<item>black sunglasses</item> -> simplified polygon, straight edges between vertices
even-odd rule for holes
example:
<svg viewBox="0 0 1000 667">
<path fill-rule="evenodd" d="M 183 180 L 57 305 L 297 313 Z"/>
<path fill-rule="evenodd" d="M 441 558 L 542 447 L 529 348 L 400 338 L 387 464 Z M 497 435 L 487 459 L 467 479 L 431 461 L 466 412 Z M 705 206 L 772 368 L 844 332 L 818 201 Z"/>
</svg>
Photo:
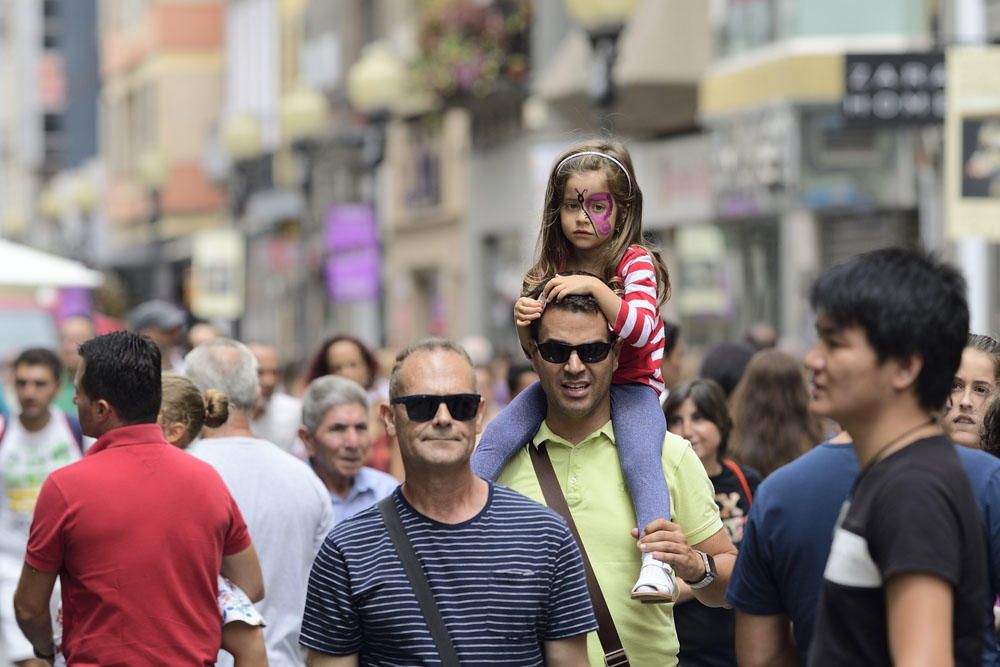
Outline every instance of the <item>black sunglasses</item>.
<svg viewBox="0 0 1000 667">
<path fill-rule="evenodd" d="M 458 421 L 469 421 L 476 417 L 481 400 L 481 395 L 472 393 L 443 395 L 419 394 L 398 397 L 391 400 L 391 404 L 401 404 L 405 406 L 408 418 L 416 422 L 425 422 L 433 419 L 441 403 L 445 404 L 451 416 Z"/>
<path fill-rule="evenodd" d="M 583 363 L 595 363 L 603 361 L 608 355 L 613 346 L 610 342 L 594 342 L 577 345 L 571 345 L 550 341 L 536 344 L 540 355 L 544 360 L 553 363 L 563 364 L 567 362 L 574 350 Z"/>
</svg>

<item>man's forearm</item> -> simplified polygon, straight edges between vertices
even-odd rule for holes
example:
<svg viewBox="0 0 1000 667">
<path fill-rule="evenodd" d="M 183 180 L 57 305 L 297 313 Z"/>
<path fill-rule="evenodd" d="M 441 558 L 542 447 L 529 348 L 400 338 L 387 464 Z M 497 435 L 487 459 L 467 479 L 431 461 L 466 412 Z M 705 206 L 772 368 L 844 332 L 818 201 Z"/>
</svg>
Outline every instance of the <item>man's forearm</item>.
<svg viewBox="0 0 1000 667">
<path fill-rule="evenodd" d="M 22 632 L 32 645 L 37 653 L 44 655 L 54 655 L 54 649 L 51 614 L 47 608 L 34 614 L 29 614 L 20 609 L 16 609 L 17 622 Z"/>
<path fill-rule="evenodd" d="M 717 572 L 716 578 L 710 585 L 700 589 L 691 591 L 696 599 L 703 604 L 710 607 L 726 607 L 725 595 L 737 555 L 728 553 L 713 554 Z"/>
</svg>

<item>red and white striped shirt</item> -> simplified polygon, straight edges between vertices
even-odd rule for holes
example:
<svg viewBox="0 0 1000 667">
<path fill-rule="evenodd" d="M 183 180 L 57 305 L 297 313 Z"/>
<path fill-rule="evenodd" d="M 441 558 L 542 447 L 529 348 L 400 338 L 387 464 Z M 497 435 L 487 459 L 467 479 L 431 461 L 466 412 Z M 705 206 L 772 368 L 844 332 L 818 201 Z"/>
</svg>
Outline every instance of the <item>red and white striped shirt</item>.
<svg viewBox="0 0 1000 667">
<path fill-rule="evenodd" d="M 664 388 L 660 366 L 664 350 L 664 325 L 658 310 L 656 273 L 652 258 L 641 246 L 630 246 L 619 264 L 616 273 L 624 281 L 625 295 L 616 319 L 610 329 L 624 341 L 619 358 L 619 365 L 611 380 L 617 384 L 639 383 L 648 385 L 660 394 Z"/>
</svg>

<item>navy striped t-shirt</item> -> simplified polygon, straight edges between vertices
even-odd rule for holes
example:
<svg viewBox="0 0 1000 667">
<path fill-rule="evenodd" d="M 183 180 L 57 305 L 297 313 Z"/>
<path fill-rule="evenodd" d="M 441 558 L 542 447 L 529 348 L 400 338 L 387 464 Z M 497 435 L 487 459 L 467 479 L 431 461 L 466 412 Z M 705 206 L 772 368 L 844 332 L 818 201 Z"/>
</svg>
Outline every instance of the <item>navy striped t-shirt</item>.
<svg viewBox="0 0 1000 667">
<path fill-rule="evenodd" d="M 596 629 L 578 548 L 564 520 L 551 510 L 507 488 L 490 484 L 489 498 L 481 513 L 461 524 L 443 524 L 417 513 L 397 488 L 392 496 L 409 538 L 422 565 L 449 634 L 463 665 L 543 665 L 542 642 L 581 635 Z M 376 506 L 347 519 L 330 533 L 315 560 L 310 577 L 300 642 L 303 646 L 331 656 L 359 653 L 361 664 L 396 665 L 436 665 L 441 663 L 415 596 Z"/>
</svg>

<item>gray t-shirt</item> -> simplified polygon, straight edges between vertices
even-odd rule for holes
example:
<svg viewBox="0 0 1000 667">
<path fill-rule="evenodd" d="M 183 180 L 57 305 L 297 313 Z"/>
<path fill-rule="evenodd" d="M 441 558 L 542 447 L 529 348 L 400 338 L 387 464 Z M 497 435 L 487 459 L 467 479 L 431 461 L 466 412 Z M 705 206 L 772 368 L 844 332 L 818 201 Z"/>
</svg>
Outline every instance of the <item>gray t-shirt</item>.
<svg viewBox="0 0 1000 667">
<path fill-rule="evenodd" d="M 310 569 L 316 554 L 333 525 L 333 513 L 326 489 L 308 466 L 268 441 L 244 437 L 229 437 L 198 440 L 188 449 L 190 453 L 213 466 L 224 480 L 244 516 L 261 564 L 266 594 L 256 606 L 266 622 L 265 639 L 271 667 L 299 667 L 305 663 L 298 641 Z M 220 652 L 218 666 L 230 667 L 233 659 L 226 653 Z"/>
</svg>

